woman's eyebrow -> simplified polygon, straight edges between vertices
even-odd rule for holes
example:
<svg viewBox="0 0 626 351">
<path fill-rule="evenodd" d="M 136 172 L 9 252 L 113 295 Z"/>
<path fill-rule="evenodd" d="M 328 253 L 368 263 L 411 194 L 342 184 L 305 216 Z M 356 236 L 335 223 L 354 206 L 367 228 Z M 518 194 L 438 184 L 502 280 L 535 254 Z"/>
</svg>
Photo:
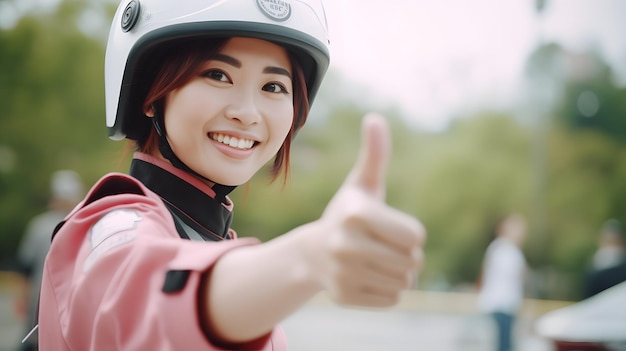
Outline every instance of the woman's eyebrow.
<svg viewBox="0 0 626 351">
<path fill-rule="evenodd" d="M 213 60 L 220 61 L 240 69 L 242 67 L 242 63 L 234 57 L 218 53 L 219 54 L 212 55 L 208 60 Z M 283 68 L 274 66 L 269 66 L 263 69 L 263 73 L 272 74 L 278 74 L 283 75 L 291 79 L 292 79 L 291 73 L 287 70 Z"/>
<path fill-rule="evenodd" d="M 240 61 L 230 56 L 217 53 L 219 54 L 215 54 L 210 57 L 209 56 L 209 60 L 215 60 L 220 61 L 233 66 L 237 68 L 241 68 L 242 64 Z"/>
<path fill-rule="evenodd" d="M 292 77 L 289 71 L 283 68 L 279 67 L 269 66 L 270 67 L 266 67 L 263 71 L 263 73 L 276 74 L 284 75 L 288 77 L 290 79 L 292 79 Z"/>
</svg>

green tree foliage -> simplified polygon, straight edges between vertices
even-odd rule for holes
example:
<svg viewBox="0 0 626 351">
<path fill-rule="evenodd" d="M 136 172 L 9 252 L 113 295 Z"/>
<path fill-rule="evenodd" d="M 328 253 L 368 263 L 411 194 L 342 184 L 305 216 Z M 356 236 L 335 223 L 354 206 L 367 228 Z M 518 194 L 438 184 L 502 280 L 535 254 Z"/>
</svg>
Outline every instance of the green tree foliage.
<svg viewBox="0 0 626 351">
<path fill-rule="evenodd" d="M 2 71 L 0 78 L 0 99 L 2 128 L 0 128 L 0 214 L 0 248 L 2 257 L 11 257 L 27 221 L 31 216 L 45 209 L 49 192 L 49 175 L 57 169 L 68 168 L 79 170 L 88 185 L 106 171 L 116 168 L 120 145 L 107 140 L 104 124 L 104 104 L 103 69 L 104 46 L 100 40 L 88 38 L 82 34 L 75 24 L 87 5 L 76 1 L 63 3 L 55 13 L 34 15 L 22 18 L 13 29 L 0 31 L 0 64 Z"/>
<path fill-rule="evenodd" d="M 626 133 L 626 88 L 614 85 L 613 73 L 609 66 L 593 56 L 587 56 L 588 69 L 594 73 L 577 77 L 573 77 L 567 83 L 564 94 L 565 101 L 557 112 L 565 125 L 572 129 L 579 130 L 593 130 L 619 141 L 623 141 L 623 137 Z"/>
<path fill-rule="evenodd" d="M 434 265 L 454 283 L 475 281 L 480 269 L 482 254 L 490 238 L 491 228 L 497 219 L 508 212 L 526 212 L 528 204 L 530 165 L 529 142 L 528 132 L 508 116 L 487 114 L 470 119 L 458 121 L 447 133 L 424 139 L 421 143 L 422 160 L 418 162 L 422 178 L 414 197 L 420 200 L 418 215 L 425 221 L 429 231 L 428 249 L 440 254 L 432 255 L 428 265 Z"/>
<path fill-rule="evenodd" d="M 529 75 L 538 83 L 533 88 L 540 90 L 546 76 L 553 87 L 556 104 L 550 109 L 545 109 L 547 129 L 544 148 L 545 160 L 543 205 L 545 221 L 545 228 L 535 234 L 539 239 L 530 244 L 529 256 L 539 265 L 547 270 L 560 272 L 573 292 L 563 293 L 566 298 L 576 298 L 589 260 L 596 247 L 599 230 L 603 222 L 609 218 L 619 219 L 623 224 L 626 219 L 626 200 L 623 159 L 625 150 L 623 136 L 626 131 L 626 89 L 616 86 L 612 69 L 594 52 L 571 53 L 556 44 L 547 44 L 538 48 L 530 58 L 528 64 Z M 546 282 L 549 286 L 561 284 L 564 280 L 548 278 Z"/>
</svg>

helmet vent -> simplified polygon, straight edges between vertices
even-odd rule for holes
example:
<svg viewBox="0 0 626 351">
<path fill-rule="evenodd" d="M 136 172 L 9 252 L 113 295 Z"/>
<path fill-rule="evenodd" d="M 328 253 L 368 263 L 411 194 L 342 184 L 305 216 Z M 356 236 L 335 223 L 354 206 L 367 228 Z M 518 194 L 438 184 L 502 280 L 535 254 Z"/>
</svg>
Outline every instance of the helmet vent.
<svg viewBox="0 0 626 351">
<path fill-rule="evenodd" d="M 140 7 L 139 1 L 133 0 L 129 2 L 124 11 L 121 18 L 121 25 L 123 32 L 127 32 L 131 30 L 137 21 L 138 17 L 139 17 Z"/>
</svg>

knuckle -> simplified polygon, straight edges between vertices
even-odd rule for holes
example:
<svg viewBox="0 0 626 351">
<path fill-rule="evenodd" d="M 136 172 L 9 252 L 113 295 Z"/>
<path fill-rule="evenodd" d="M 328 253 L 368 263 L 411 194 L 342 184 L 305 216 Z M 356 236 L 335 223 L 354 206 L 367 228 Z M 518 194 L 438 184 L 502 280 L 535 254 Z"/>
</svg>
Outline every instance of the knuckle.
<svg viewBox="0 0 626 351">
<path fill-rule="evenodd" d="M 426 230 L 423 224 L 417 219 L 415 217 L 409 216 L 409 220 L 406 223 L 405 229 L 407 234 L 409 234 L 412 238 L 410 245 L 416 247 L 425 245 L 427 235 Z"/>
<path fill-rule="evenodd" d="M 400 301 L 400 294 L 398 293 L 394 293 L 396 294 L 391 294 L 387 295 L 384 299 L 382 299 L 380 307 L 391 307 L 398 304 Z"/>
<path fill-rule="evenodd" d="M 362 222 L 365 216 L 366 210 L 366 205 L 361 202 L 353 202 L 346 206 L 345 211 L 344 222 L 347 226 L 351 226 L 358 225 Z"/>
<path fill-rule="evenodd" d="M 398 304 L 400 302 L 401 298 L 401 293 L 399 292 L 394 295 L 396 296 L 392 296 L 392 298 L 390 300 L 392 306 Z"/>
<path fill-rule="evenodd" d="M 414 263 L 414 267 L 416 268 L 420 268 L 423 266 L 424 260 L 424 254 L 422 249 L 415 249 L 412 256 Z"/>
<path fill-rule="evenodd" d="M 418 220 L 414 218 L 414 230 L 418 240 L 419 244 L 422 245 L 425 243 L 427 236 L 427 231 L 424 225 Z"/>
</svg>

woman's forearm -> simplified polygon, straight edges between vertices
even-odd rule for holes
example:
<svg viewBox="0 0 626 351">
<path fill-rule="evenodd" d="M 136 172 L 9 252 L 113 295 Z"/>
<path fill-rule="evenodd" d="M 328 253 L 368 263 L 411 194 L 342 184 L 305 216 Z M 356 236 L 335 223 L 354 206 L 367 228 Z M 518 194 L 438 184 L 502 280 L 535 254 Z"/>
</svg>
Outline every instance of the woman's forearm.
<svg viewBox="0 0 626 351">
<path fill-rule="evenodd" d="M 203 295 L 206 299 L 204 316 L 216 337 L 228 342 L 240 342 L 252 340 L 269 332 L 281 321 L 300 307 L 321 289 L 320 285 L 314 281 L 314 276 L 306 262 L 306 254 L 302 254 L 306 247 L 306 241 L 315 224 L 311 223 L 261 245 L 243 247 L 239 249 L 231 251 L 218 261 L 207 278 Z"/>
<path fill-rule="evenodd" d="M 426 233 L 422 224 L 414 217 L 389 206 L 384 200 L 386 167 L 390 142 L 386 121 L 373 115 L 364 122 L 364 142 L 359 159 L 350 174 L 326 207 L 320 219 L 300 227 L 265 244 L 233 250 L 225 255 L 216 263 L 201 292 L 205 300 L 204 316 L 215 335 L 227 342 L 249 341 L 263 335 L 301 306 L 319 291 L 327 291 L 332 299 L 341 304 L 371 307 L 387 307 L 395 305 L 400 300 L 400 294 L 411 286 L 413 273 L 421 266 Z"/>
</svg>

